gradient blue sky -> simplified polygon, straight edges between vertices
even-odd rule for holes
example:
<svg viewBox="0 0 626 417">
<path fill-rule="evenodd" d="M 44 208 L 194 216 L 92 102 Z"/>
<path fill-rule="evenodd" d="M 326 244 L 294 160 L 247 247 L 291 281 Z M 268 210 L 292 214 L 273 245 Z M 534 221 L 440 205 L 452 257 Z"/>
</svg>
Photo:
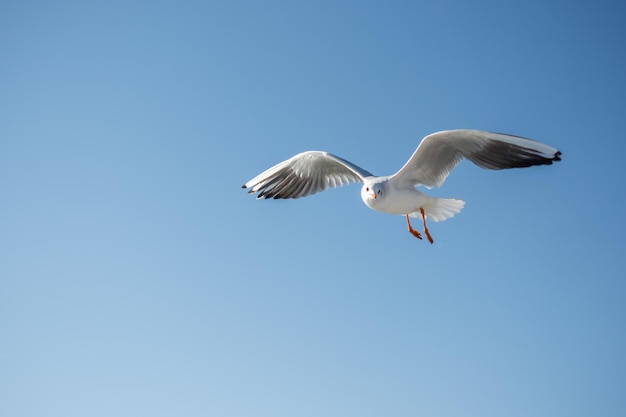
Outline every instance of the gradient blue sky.
<svg viewBox="0 0 626 417">
<path fill-rule="evenodd" d="M 2 1 L 0 13 L 0 415 L 9 417 L 62 416 L 499 416 L 626 416 L 626 312 L 624 190 L 626 63 L 626 7 L 618 1 L 525 1 L 314 1 L 105 1 Z M 443 223 L 432 223 L 433 246 L 409 236 L 403 218 L 376 213 L 362 204 L 357 184 L 295 201 L 257 201 L 240 189 L 241 184 L 269 166 L 306 149 L 328 150 L 380 175 L 395 173 L 427 133 L 453 128 L 475 128 L 510 133 L 543 141 L 563 150 L 563 161 L 557 165 L 491 173 L 463 162 L 433 195 L 465 199 L 463 213 Z"/>
</svg>

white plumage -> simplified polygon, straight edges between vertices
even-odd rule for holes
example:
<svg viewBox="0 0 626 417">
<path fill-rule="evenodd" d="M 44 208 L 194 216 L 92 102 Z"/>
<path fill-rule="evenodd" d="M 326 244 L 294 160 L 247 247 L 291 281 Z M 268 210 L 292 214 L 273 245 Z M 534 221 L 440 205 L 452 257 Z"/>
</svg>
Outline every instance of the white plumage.
<svg viewBox="0 0 626 417">
<path fill-rule="evenodd" d="M 456 199 L 431 198 L 415 188 L 422 185 L 428 188 L 441 186 L 449 174 L 464 158 L 485 169 L 503 169 L 527 167 L 537 165 L 548 165 L 560 160 L 561 152 L 551 146 L 525 138 L 510 135 L 474 130 L 450 130 L 430 134 L 423 139 L 411 157 L 399 171 L 392 175 L 379 177 L 341 158 L 326 152 L 318 151 L 303 152 L 264 171 L 242 186 L 249 189 L 248 193 L 258 193 L 257 198 L 299 198 L 332 188 L 354 182 L 362 182 L 361 197 L 365 204 L 372 209 L 386 213 L 405 215 L 410 233 L 421 239 L 421 235 L 410 226 L 409 217 L 422 217 L 425 235 L 433 243 L 426 226 L 426 217 L 438 222 L 451 217 L 463 208 L 464 201 Z"/>
</svg>

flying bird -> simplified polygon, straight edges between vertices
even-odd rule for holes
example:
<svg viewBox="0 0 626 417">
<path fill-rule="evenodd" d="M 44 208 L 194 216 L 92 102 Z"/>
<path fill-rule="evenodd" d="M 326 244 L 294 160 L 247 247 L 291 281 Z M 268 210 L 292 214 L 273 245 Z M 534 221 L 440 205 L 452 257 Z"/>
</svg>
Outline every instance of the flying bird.
<svg viewBox="0 0 626 417">
<path fill-rule="evenodd" d="M 409 232 L 418 239 L 422 239 L 422 234 L 411 226 L 410 218 L 421 218 L 424 235 L 432 245 L 433 241 L 426 224 L 427 218 L 437 222 L 450 218 L 461 211 L 465 202 L 459 199 L 433 198 L 418 190 L 416 186 L 440 187 L 450 173 L 464 158 L 482 168 L 494 170 L 526 167 L 538 165 L 549 165 L 560 160 L 560 151 L 548 145 L 522 137 L 476 130 L 447 130 L 425 136 L 411 157 L 398 172 L 390 176 L 377 176 L 344 159 L 324 151 L 309 151 L 298 154 L 268 169 L 244 184 L 242 188 L 249 188 L 248 194 L 257 194 L 257 199 L 284 199 L 304 197 L 331 188 L 355 182 L 362 183 L 361 198 L 368 207 L 379 212 L 405 216 Z"/>
</svg>

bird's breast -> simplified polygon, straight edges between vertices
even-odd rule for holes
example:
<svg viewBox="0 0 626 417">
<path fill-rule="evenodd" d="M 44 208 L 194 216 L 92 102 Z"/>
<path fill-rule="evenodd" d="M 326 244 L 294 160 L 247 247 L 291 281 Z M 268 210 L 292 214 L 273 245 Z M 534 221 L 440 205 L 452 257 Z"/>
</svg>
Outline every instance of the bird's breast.
<svg viewBox="0 0 626 417">
<path fill-rule="evenodd" d="M 421 206 L 425 205 L 429 197 L 414 188 L 410 189 L 388 187 L 380 196 L 375 199 L 364 200 L 365 204 L 372 209 L 378 211 L 390 214 L 405 214 L 417 211 Z"/>
</svg>

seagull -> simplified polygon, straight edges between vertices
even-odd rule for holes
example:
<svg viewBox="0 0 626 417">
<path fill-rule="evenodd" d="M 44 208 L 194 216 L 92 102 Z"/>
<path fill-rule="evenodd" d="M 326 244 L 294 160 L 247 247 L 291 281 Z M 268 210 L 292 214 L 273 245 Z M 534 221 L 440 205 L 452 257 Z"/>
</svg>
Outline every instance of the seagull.
<svg viewBox="0 0 626 417">
<path fill-rule="evenodd" d="M 424 236 L 432 245 L 433 239 L 427 227 L 426 220 L 430 219 L 436 222 L 445 220 L 460 212 L 466 203 L 459 199 L 430 197 L 418 190 L 416 186 L 423 186 L 427 188 L 440 187 L 450 173 L 464 158 L 482 168 L 493 170 L 528 167 L 538 165 L 549 165 L 560 160 L 561 152 L 551 146 L 523 137 L 477 130 L 462 129 L 436 132 L 424 137 L 408 161 L 392 176 L 377 176 L 344 159 L 324 151 L 305 151 L 277 164 L 251 179 L 242 186 L 250 194 L 258 193 L 256 199 L 294 199 L 314 194 L 327 189 L 358 182 L 362 183 L 361 198 L 368 207 L 379 212 L 405 216 L 409 232 L 418 239 L 422 239 L 422 234 L 412 227 L 410 218 L 421 218 Z"/>
</svg>

